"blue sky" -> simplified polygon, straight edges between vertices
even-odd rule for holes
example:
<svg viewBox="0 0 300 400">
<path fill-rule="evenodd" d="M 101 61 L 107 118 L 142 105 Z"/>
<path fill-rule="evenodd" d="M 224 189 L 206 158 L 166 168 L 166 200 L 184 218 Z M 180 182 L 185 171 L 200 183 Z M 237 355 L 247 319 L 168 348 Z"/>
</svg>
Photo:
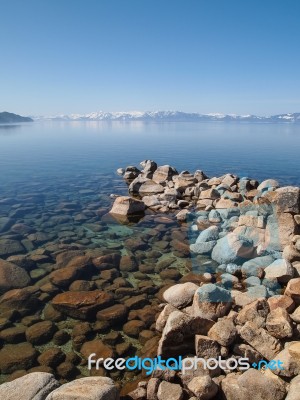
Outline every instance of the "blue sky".
<svg viewBox="0 0 300 400">
<path fill-rule="evenodd" d="M 295 0 L 106 0 L 0 0 L 0 111 L 6 110 L 26 115 L 45 115 L 61 113 L 84 113 L 93 111 L 168 110 L 180 110 L 206 113 L 211 112 L 264 115 L 300 111 L 300 25 L 299 21 L 300 1 Z"/>
</svg>

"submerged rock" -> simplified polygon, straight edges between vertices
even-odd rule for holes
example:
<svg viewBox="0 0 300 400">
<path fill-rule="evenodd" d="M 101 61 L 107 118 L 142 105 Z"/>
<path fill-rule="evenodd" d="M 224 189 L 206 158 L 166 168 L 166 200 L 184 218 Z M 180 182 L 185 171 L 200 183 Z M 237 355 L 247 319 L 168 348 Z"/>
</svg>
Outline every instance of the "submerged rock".
<svg viewBox="0 0 300 400">
<path fill-rule="evenodd" d="M 86 319 L 95 316 L 98 311 L 112 305 L 113 301 L 113 296 L 106 292 L 99 290 L 94 291 L 80 292 L 67 292 L 59 294 L 52 299 L 52 304 L 54 308 L 71 317 L 81 319 Z"/>
<path fill-rule="evenodd" d="M 0 295 L 12 289 L 19 288 L 23 288 L 29 285 L 31 281 L 30 277 L 27 272 L 23 269 L 12 263 L 0 259 Z"/>
</svg>

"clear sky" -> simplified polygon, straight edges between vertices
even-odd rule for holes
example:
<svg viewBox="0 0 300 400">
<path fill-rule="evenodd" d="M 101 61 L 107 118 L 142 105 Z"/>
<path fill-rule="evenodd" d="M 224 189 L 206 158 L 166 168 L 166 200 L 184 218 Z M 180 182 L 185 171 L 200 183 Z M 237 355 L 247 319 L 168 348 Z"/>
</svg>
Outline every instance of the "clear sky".
<svg viewBox="0 0 300 400">
<path fill-rule="evenodd" d="M 300 112 L 300 0 L 294 0 L 25 0 L 0 0 L 0 109 L 27 115 L 45 115 L 63 113 L 83 113 L 95 111 L 168 110 L 177 110 L 208 113 L 212 112 L 267 115 L 285 112 Z"/>
</svg>

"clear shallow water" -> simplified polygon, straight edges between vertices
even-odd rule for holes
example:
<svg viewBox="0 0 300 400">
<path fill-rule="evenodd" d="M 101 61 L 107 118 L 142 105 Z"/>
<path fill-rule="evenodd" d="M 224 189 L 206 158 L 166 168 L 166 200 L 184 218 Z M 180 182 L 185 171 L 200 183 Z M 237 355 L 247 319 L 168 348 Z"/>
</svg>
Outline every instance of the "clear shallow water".
<svg viewBox="0 0 300 400">
<path fill-rule="evenodd" d="M 267 178 L 276 178 L 283 184 L 300 184 L 300 164 L 298 160 L 300 147 L 300 125 L 284 124 L 185 123 L 146 123 L 134 122 L 130 123 L 82 122 L 52 122 L 44 123 L 37 122 L 22 125 L 0 126 L 0 184 L 3 191 L 10 182 L 34 181 L 37 177 L 58 180 L 79 174 L 112 173 L 119 167 L 138 164 L 142 159 L 153 159 L 160 164 L 171 164 L 180 170 L 187 169 L 191 171 L 201 169 L 211 176 L 221 175 L 229 172 L 261 180 Z"/>
</svg>

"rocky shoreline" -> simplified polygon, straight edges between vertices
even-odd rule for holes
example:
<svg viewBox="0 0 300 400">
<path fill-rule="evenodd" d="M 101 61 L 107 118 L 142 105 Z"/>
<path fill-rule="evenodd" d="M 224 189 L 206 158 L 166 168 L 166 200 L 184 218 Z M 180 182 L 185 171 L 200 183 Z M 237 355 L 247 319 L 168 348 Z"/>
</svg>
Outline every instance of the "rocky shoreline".
<svg viewBox="0 0 300 400">
<path fill-rule="evenodd" d="M 18 392 L 26 386 L 22 399 L 90 399 L 107 400 L 121 398 L 134 400 L 237 399 L 297 399 L 300 382 L 297 376 L 300 370 L 300 234 L 300 189 L 296 187 L 282 187 L 273 179 L 262 182 L 227 174 L 221 177 L 208 178 L 203 171 L 178 173 L 172 166 L 158 166 L 154 161 L 144 160 L 141 170 L 132 166 L 118 171 L 128 184 L 129 196 L 112 196 L 114 205 L 99 210 L 98 204 L 88 205 L 83 211 L 73 202 L 62 204 L 59 213 L 50 218 L 76 217 L 79 226 L 85 225 L 100 233 L 109 231 L 115 242 L 107 248 L 89 240 L 88 230 L 75 242 L 71 240 L 59 245 L 55 240 L 45 240 L 14 214 L 14 225 L 10 221 L 14 209 L 0 219 L 2 228 L 0 271 L 0 370 L 7 383 L 0 385 L 0 398 L 18 399 Z M 192 357 L 232 359 L 248 358 L 252 367 L 243 372 L 239 367 L 211 370 L 200 367 L 189 371 L 154 371 L 150 378 L 143 373 L 97 370 L 87 371 L 86 364 L 90 353 L 96 353 L 98 357 L 125 357 L 136 355 L 143 357 Z M 282 361 L 285 369 L 258 369 L 253 366 L 263 360 L 268 363 L 272 360 Z M 17 244 L 35 240 L 38 245 L 25 255 Z M 122 234 L 115 229 L 120 223 L 125 224 Z M 62 231 L 74 236 L 70 225 Z M 15 397 L 4 397 L 14 389 Z"/>
</svg>

